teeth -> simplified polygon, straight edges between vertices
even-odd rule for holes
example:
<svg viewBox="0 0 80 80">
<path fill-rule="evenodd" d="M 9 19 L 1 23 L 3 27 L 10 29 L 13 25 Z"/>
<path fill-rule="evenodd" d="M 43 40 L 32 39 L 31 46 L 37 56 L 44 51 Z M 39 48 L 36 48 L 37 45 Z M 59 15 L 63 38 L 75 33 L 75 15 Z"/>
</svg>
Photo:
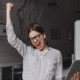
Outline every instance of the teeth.
<svg viewBox="0 0 80 80">
<path fill-rule="evenodd" d="M 41 44 L 39 43 L 36 45 L 39 46 Z"/>
<path fill-rule="evenodd" d="M 39 44 L 36 45 L 39 46 Z"/>
</svg>

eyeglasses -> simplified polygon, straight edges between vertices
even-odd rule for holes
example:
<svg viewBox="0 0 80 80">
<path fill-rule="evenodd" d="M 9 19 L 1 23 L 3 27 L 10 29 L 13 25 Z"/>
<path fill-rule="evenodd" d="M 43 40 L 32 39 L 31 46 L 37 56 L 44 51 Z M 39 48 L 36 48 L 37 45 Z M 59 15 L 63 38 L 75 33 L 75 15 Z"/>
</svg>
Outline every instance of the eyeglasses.
<svg viewBox="0 0 80 80">
<path fill-rule="evenodd" d="M 29 39 L 33 42 L 35 40 L 36 40 L 40 39 L 40 35 L 42 34 L 39 34 Z"/>
</svg>

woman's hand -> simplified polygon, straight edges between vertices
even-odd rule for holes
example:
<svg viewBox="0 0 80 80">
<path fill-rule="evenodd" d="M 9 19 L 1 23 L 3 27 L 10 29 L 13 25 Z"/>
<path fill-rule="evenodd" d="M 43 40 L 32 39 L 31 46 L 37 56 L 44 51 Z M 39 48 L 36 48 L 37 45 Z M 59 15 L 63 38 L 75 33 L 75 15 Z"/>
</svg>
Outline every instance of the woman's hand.
<svg viewBox="0 0 80 80">
<path fill-rule="evenodd" d="M 6 5 L 7 11 L 12 11 L 12 10 L 14 6 L 15 5 L 11 3 L 7 3 Z"/>
<path fill-rule="evenodd" d="M 11 17 L 11 13 L 14 6 L 15 5 L 11 3 L 7 3 L 6 6 L 6 24 L 12 24 Z"/>
<path fill-rule="evenodd" d="M 74 73 L 72 77 L 71 76 L 70 80 L 80 80 L 80 72 L 75 72 L 77 73 Z"/>
</svg>

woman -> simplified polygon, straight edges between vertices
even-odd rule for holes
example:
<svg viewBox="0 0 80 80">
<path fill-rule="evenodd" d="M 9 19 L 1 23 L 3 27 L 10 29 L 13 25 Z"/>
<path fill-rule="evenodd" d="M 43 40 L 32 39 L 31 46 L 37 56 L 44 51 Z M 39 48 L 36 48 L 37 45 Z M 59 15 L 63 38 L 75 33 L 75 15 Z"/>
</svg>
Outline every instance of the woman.
<svg viewBox="0 0 80 80">
<path fill-rule="evenodd" d="M 17 50 L 21 55 L 23 58 L 23 80 L 61 80 L 62 76 L 62 59 L 61 52 L 59 50 L 52 48 L 47 45 L 47 38 L 46 34 L 44 30 L 41 26 L 40 24 L 34 24 L 30 25 L 29 29 L 28 30 L 28 35 L 31 42 L 32 46 L 28 46 L 28 45 L 23 43 L 16 35 L 14 31 L 11 19 L 11 12 L 14 6 L 12 3 L 7 3 L 6 14 L 6 25 L 7 37 L 8 41 L 13 47 L 17 49 Z"/>
</svg>

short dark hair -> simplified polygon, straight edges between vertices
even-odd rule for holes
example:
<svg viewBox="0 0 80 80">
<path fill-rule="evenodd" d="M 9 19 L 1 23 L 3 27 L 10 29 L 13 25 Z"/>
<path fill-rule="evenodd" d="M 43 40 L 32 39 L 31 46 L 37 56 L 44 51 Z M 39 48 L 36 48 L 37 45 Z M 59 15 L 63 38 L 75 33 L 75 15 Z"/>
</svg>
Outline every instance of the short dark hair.
<svg viewBox="0 0 80 80">
<path fill-rule="evenodd" d="M 45 34 L 43 33 L 47 34 L 46 33 L 44 29 L 40 24 L 36 23 L 33 23 L 29 25 L 28 30 L 28 36 L 29 38 L 29 33 L 32 31 L 36 31 L 40 33 L 41 34 Z M 47 37 L 46 35 L 45 43 L 48 44 Z"/>
</svg>

